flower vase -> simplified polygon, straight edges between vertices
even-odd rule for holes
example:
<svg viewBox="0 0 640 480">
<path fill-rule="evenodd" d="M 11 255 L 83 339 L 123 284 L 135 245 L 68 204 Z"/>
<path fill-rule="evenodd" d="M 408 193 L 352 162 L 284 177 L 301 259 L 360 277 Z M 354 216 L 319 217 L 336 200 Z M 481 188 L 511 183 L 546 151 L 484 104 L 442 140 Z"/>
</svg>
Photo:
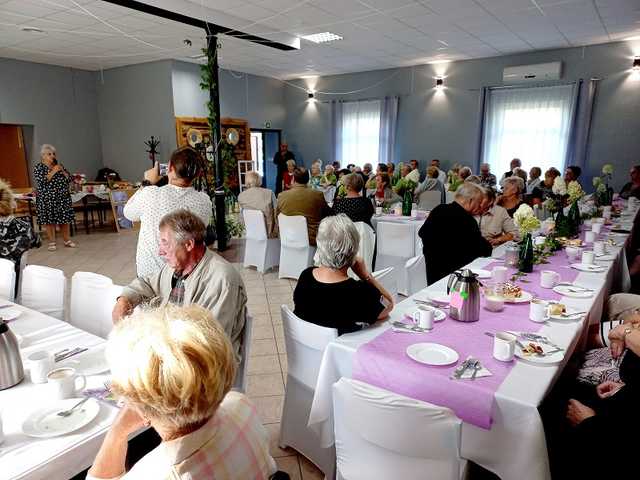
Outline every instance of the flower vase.
<svg viewBox="0 0 640 480">
<path fill-rule="evenodd" d="M 564 214 L 563 208 L 560 208 L 556 214 L 555 223 L 555 233 L 556 237 L 565 237 L 567 238 L 571 236 L 571 232 L 569 220 Z"/>
<path fill-rule="evenodd" d="M 404 193 L 402 205 L 402 215 L 405 216 L 411 216 L 412 205 L 413 203 L 413 194 L 410 189 L 407 189 Z"/>
<path fill-rule="evenodd" d="M 571 236 L 577 236 L 580 232 L 580 226 L 582 222 L 580 212 L 577 201 L 574 201 L 569 209 L 568 216 L 570 227 Z"/>
<path fill-rule="evenodd" d="M 519 251 L 518 268 L 520 272 L 526 273 L 530 273 L 533 271 L 534 255 L 533 242 L 531 234 L 527 233 L 523 238 L 519 245 L 520 246 Z"/>
</svg>

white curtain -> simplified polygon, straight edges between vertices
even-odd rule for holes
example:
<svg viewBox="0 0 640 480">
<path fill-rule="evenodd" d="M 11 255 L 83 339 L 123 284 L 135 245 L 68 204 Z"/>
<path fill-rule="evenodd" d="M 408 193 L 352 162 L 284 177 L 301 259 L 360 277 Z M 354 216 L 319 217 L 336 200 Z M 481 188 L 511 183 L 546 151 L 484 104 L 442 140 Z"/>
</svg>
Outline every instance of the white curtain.
<svg viewBox="0 0 640 480">
<path fill-rule="evenodd" d="M 342 152 L 341 164 L 346 165 L 352 163 L 361 167 L 366 163 L 377 164 L 379 157 L 379 147 L 381 112 L 381 100 L 368 100 L 364 101 L 344 102 L 342 106 L 342 132 L 341 136 Z"/>
<path fill-rule="evenodd" d="M 542 87 L 489 89 L 484 119 L 482 156 L 484 162 L 489 163 L 493 172 L 498 176 L 509 169 L 509 163 L 514 158 L 520 158 L 523 166 L 527 171 L 534 166 L 540 167 L 543 172 L 551 166 L 564 171 L 575 108 L 575 84 L 567 85 Z"/>
</svg>

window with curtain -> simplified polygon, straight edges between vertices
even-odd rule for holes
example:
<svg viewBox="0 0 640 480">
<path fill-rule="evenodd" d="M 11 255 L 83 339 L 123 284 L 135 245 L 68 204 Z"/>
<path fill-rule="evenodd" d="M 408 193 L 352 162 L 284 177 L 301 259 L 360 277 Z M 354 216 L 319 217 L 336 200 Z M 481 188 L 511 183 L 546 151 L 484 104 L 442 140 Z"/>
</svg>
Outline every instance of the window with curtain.
<svg viewBox="0 0 640 480">
<path fill-rule="evenodd" d="M 528 170 L 534 166 L 540 167 L 543 173 L 552 166 L 563 172 L 565 166 L 575 106 L 575 84 L 557 86 L 490 89 L 487 94 L 483 131 L 483 162 L 489 163 L 492 170 L 498 177 L 510 168 L 509 163 L 514 158 L 520 158 L 524 169 Z"/>
<path fill-rule="evenodd" d="M 343 165 L 351 163 L 361 167 L 366 163 L 376 164 L 379 158 L 381 107 L 381 100 L 367 100 L 369 101 L 344 102 L 342 106 L 341 158 Z"/>
</svg>

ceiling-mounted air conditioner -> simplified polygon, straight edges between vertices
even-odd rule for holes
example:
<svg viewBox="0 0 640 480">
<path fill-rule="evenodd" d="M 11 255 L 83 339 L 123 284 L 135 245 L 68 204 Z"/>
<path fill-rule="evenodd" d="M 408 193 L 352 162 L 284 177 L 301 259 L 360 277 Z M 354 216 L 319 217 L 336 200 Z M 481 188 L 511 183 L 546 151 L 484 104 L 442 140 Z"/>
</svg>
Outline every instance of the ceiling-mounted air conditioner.
<svg viewBox="0 0 640 480">
<path fill-rule="evenodd" d="M 554 62 L 508 67 L 503 70 L 503 82 L 508 85 L 517 83 L 540 82 L 558 80 L 561 78 L 562 68 L 562 61 Z"/>
</svg>

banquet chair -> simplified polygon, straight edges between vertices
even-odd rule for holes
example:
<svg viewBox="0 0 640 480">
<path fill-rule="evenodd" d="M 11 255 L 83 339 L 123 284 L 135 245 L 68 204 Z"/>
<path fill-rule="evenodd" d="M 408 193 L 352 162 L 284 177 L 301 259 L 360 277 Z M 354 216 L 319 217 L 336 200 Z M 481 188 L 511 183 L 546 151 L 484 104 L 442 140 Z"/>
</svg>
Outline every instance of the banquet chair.
<svg viewBox="0 0 640 480">
<path fill-rule="evenodd" d="M 283 214 L 279 214 L 278 219 L 281 243 L 279 269 L 279 278 L 291 278 L 297 280 L 302 271 L 313 264 L 313 260 L 316 248 L 310 245 L 309 242 L 306 217 L 302 216 L 287 216 Z"/>
<path fill-rule="evenodd" d="M 427 287 L 425 256 L 421 254 L 406 261 L 405 267 L 407 274 L 408 283 L 407 284 L 407 296 L 410 296 Z"/>
<path fill-rule="evenodd" d="M 27 307 L 51 316 L 60 320 L 64 320 L 64 304 L 66 283 L 66 279 L 62 270 L 36 265 L 27 265 L 23 271 L 20 286 L 20 304 Z"/>
<path fill-rule="evenodd" d="M 333 402 L 335 439 L 337 463 L 336 480 L 376 480 L 391 479 L 414 480 L 459 480 L 464 477 L 467 462 L 460 458 L 462 422 L 449 409 L 406 397 L 354 380 L 343 378 L 333 385 Z"/>
<path fill-rule="evenodd" d="M 377 239 L 378 245 L 376 261 L 376 268 L 381 269 L 392 266 L 397 271 L 397 292 L 403 295 L 407 295 L 408 276 L 404 267 L 407 261 L 416 255 L 415 250 L 415 225 L 409 224 L 386 222 L 379 222 L 377 226 Z"/>
<path fill-rule="evenodd" d="M 16 277 L 15 268 L 15 264 L 11 260 L 2 258 L 0 261 L 0 299 L 8 300 L 13 302 L 15 298 L 15 281 Z"/>
<path fill-rule="evenodd" d="M 293 448 L 302 454 L 319 468 L 328 480 L 333 480 L 335 473 L 335 447 L 322 448 L 319 435 L 307 426 L 309 414 L 313 400 L 321 362 L 326 346 L 338 337 L 336 329 L 322 327 L 302 320 L 292 313 L 286 305 L 282 305 L 281 310 L 287 355 L 288 370 L 281 424 L 279 444 L 282 448 L 287 447 Z"/>
<path fill-rule="evenodd" d="M 363 259 L 368 271 L 371 272 L 375 245 L 375 232 L 369 225 L 364 222 L 355 222 L 356 229 L 358 230 L 360 242 L 357 256 L 363 258 Z M 352 269 L 348 269 L 348 276 L 357 280 L 359 279 Z"/>
<path fill-rule="evenodd" d="M 278 265 L 280 253 L 280 240 L 277 238 L 268 239 L 264 215 L 260 210 L 243 209 L 243 217 L 246 228 L 246 239 L 244 259 L 244 267 L 255 266 L 260 273 L 262 273 L 271 268 Z"/>
<path fill-rule="evenodd" d="M 422 192 L 419 196 L 418 203 L 418 208 L 421 210 L 427 210 L 429 211 L 441 204 L 442 193 L 438 190 L 439 191 L 426 191 Z"/>
<path fill-rule="evenodd" d="M 237 369 L 233 389 L 240 392 L 245 393 L 247 388 L 247 371 L 248 359 L 250 355 L 251 342 L 252 338 L 253 319 L 247 312 L 246 317 L 245 324 L 242 335 L 242 342 L 240 348 L 240 353 L 241 359 Z"/>
<path fill-rule="evenodd" d="M 112 326 L 112 311 L 117 298 L 121 293 L 122 287 L 115 286 L 110 278 L 99 274 L 88 272 L 77 272 L 72 275 L 71 284 L 70 307 L 69 322 L 80 329 L 105 339 L 109 336 Z"/>
<path fill-rule="evenodd" d="M 382 269 L 372 273 L 373 277 L 391 294 L 394 299 L 397 299 L 398 294 L 397 289 L 397 279 L 396 272 L 394 267 L 387 267 L 389 268 Z"/>
</svg>

